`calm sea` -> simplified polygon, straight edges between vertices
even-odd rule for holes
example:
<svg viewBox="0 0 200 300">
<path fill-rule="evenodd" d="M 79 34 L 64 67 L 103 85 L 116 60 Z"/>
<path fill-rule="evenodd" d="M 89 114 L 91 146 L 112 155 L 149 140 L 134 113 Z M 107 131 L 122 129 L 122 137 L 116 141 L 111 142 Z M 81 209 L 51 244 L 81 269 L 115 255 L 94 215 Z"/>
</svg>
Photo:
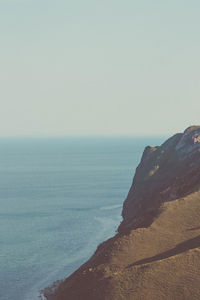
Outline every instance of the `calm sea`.
<svg viewBox="0 0 200 300">
<path fill-rule="evenodd" d="M 165 140 L 161 137 L 146 138 L 61 138 L 41 139 L 37 138 L 17 139 L 0 139 L 0 243 L 1 247 L 0 254 L 0 300 L 38 300 L 38 291 L 51 284 L 56 280 L 64 278 L 70 274 L 94 252 L 98 243 L 112 236 L 119 225 L 122 206 L 131 184 L 135 169 L 139 161 L 144 148 L 148 144 L 157 145 Z"/>
</svg>

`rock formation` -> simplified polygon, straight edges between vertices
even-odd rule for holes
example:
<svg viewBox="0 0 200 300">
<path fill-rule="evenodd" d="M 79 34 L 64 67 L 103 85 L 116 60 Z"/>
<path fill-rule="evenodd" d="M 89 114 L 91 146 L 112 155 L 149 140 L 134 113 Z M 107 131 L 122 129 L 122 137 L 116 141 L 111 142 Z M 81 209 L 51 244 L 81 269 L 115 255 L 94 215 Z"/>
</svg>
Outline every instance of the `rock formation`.
<svg viewBox="0 0 200 300">
<path fill-rule="evenodd" d="M 99 245 L 93 256 L 75 272 L 51 291 L 47 289 L 45 294 L 48 299 L 64 300 L 156 300 L 164 299 L 173 300 L 195 300 L 200 299 L 200 126 L 192 126 L 185 130 L 183 134 L 176 134 L 159 147 L 146 147 L 139 165 L 136 170 L 132 186 L 124 203 L 122 214 L 123 220 L 119 227 L 116 236 Z"/>
</svg>

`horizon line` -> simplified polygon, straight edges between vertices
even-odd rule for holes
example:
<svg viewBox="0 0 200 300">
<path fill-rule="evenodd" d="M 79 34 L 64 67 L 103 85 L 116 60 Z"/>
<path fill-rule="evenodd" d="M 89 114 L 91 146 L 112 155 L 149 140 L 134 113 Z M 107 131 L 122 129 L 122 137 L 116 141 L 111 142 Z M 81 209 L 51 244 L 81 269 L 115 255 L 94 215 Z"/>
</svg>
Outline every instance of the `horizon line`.
<svg viewBox="0 0 200 300">
<path fill-rule="evenodd" d="M 93 135 L 20 135 L 14 136 L 10 135 L 6 136 L 0 136 L 0 139 L 38 139 L 46 139 L 53 138 L 51 139 L 68 138 L 131 138 L 157 137 L 164 137 L 172 135 L 174 133 L 161 133 L 151 134 L 143 133 L 141 134 L 110 134 L 105 135 L 101 134 Z"/>
</svg>

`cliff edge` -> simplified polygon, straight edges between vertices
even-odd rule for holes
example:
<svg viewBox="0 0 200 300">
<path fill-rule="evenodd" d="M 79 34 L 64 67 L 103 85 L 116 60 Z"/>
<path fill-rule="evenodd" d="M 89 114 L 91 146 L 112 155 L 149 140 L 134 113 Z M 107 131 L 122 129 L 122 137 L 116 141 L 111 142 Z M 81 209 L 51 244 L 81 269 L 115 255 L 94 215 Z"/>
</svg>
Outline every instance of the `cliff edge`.
<svg viewBox="0 0 200 300">
<path fill-rule="evenodd" d="M 56 287 L 44 290 L 44 294 L 47 299 L 66 300 L 153 300 L 167 299 L 171 300 L 200 299 L 200 174 L 200 126 L 191 126 L 182 133 L 174 135 L 159 147 L 146 147 L 142 156 L 141 161 L 136 170 L 132 185 L 124 204 L 122 214 L 123 220 L 118 229 L 118 233 L 112 238 L 99 245 L 93 256 L 83 265 L 69 277 Z"/>
</svg>

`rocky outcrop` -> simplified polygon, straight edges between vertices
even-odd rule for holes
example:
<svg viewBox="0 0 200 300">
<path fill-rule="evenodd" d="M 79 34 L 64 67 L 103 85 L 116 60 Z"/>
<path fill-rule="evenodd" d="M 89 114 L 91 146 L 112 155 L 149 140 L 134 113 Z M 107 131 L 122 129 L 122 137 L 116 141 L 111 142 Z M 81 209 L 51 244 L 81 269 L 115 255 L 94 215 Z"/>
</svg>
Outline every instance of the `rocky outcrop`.
<svg viewBox="0 0 200 300">
<path fill-rule="evenodd" d="M 100 245 L 90 260 L 83 265 L 68 278 L 53 289 L 46 289 L 45 294 L 48 299 L 65 300 L 153 300 L 167 299 L 171 300 L 200 299 L 200 173 L 200 126 L 193 126 L 186 129 L 183 134 L 176 134 L 159 147 L 146 147 L 139 165 L 136 170 L 132 186 L 124 203 L 122 215 L 123 219 L 115 236 Z"/>
<path fill-rule="evenodd" d="M 183 134 L 176 134 L 159 147 L 155 147 L 153 148 L 149 146 L 145 148 L 141 161 L 137 169 L 133 182 L 133 184 L 125 201 L 122 214 L 123 218 L 123 221 L 119 228 L 122 233 L 125 229 L 141 226 L 145 226 L 151 222 L 153 217 L 156 215 L 163 202 L 170 201 L 183 196 L 192 191 L 197 186 L 200 181 L 200 126 L 193 126 L 186 129 Z"/>
</svg>

